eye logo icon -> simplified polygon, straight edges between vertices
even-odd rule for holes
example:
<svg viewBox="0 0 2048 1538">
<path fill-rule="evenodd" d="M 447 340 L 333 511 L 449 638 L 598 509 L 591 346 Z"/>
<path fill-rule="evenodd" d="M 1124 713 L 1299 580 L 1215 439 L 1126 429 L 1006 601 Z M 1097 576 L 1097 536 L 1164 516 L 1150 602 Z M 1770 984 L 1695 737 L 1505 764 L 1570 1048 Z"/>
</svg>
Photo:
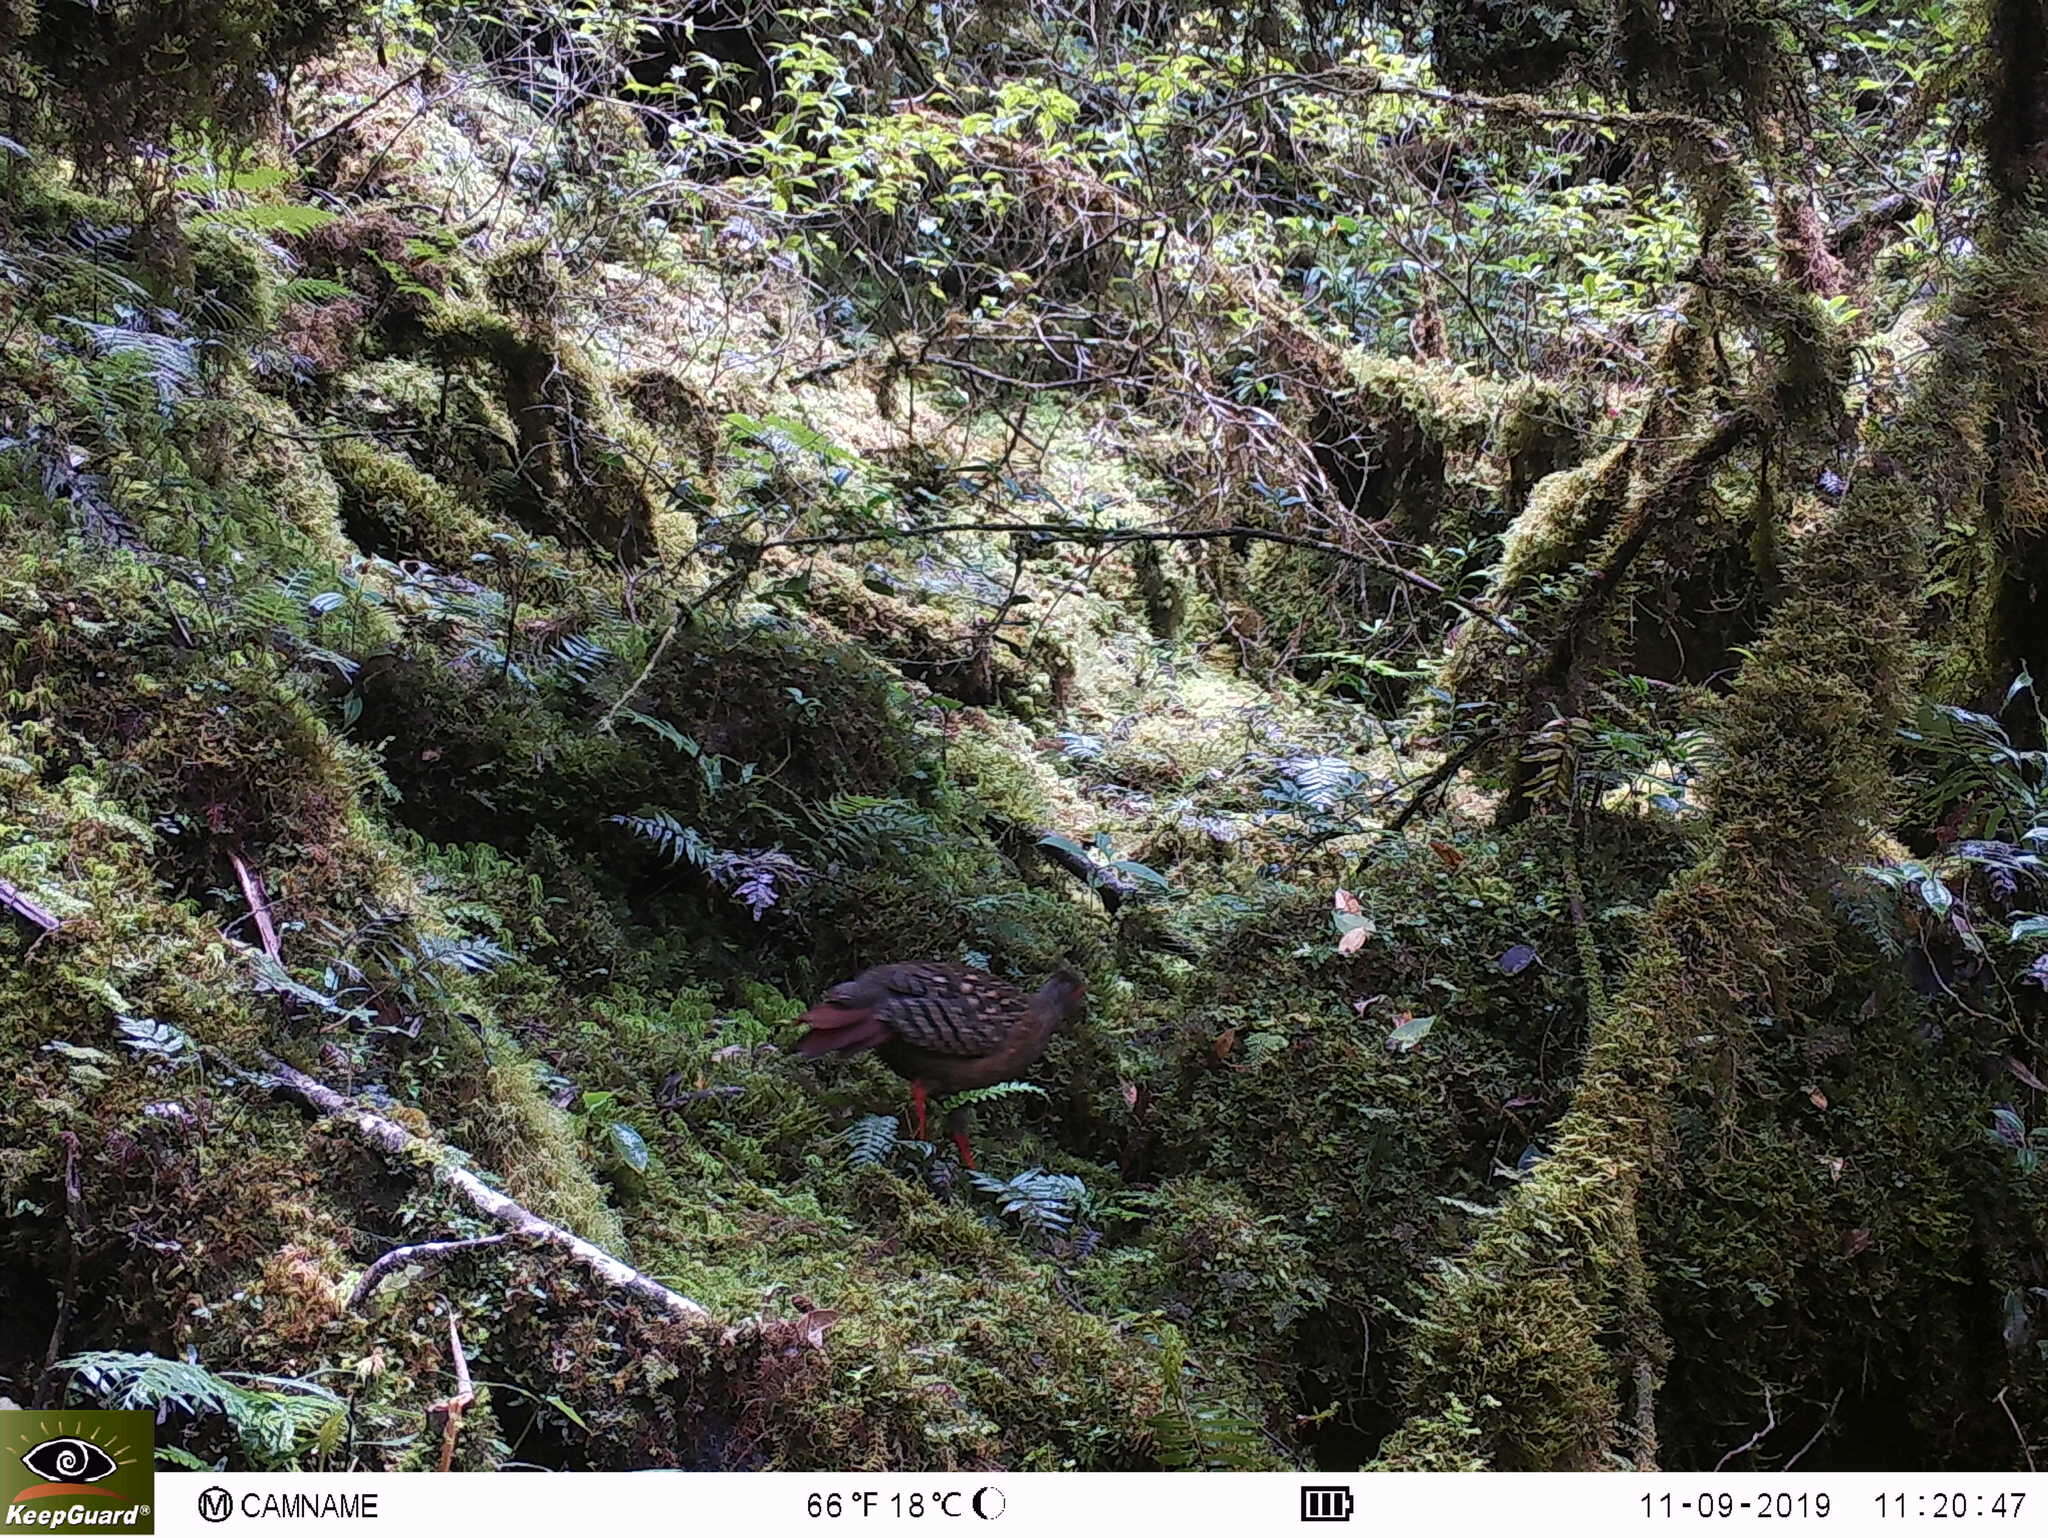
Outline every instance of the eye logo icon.
<svg viewBox="0 0 2048 1538">
<path fill-rule="evenodd" d="M 68 1534 L 154 1533 L 154 1416 L 148 1411 L 57 1410 L 36 1411 L 0 1410 L 0 1532 L 27 1527 L 60 1528 Z"/>
<path fill-rule="evenodd" d="M 43 1442 L 21 1455 L 21 1463 L 50 1483 L 92 1487 L 119 1468 L 118 1461 L 96 1445 L 79 1437 L 58 1437 Z"/>
</svg>

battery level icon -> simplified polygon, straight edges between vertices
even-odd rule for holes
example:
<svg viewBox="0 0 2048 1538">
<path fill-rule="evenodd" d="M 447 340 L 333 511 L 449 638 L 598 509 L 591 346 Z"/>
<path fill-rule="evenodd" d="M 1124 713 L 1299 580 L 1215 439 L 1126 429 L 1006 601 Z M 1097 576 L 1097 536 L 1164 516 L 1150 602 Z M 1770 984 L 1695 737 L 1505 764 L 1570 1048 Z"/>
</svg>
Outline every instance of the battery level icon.
<svg viewBox="0 0 2048 1538">
<path fill-rule="evenodd" d="M 1349 1486 L 1304 1486 L 1300 1492 L 1300 1519 L 1304 1522 L 1348 1522 L 1354 1513 L 1354 1499 Z"/>
</svg>

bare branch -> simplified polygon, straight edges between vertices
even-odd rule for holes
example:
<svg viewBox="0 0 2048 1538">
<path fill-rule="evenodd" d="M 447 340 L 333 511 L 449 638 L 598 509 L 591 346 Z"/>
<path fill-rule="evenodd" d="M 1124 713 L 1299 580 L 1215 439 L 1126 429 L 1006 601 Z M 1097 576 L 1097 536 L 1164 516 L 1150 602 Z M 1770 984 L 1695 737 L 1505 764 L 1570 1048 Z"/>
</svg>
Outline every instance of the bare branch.
<svg viewBox="0 0 2048 1538">
<path fill-rule="evenodd" d="M 1766 1413 L 1766 1424 L 1746 1441 L 1722 1455 L 1713 1470 L 1717 1473 L 1734 1458 L 1757 1447 L 1777 1426 L 1772 1399 L 1772 1391 L 1769 1385 L 1764 1385 L 1764 1405 Z"/>
<path fill-rule="evenodd" d="M 469 1170 L 456 1163 L 445 1149 L 418 1137 L 394 1121 L 351 1103 L 335 1090 L 266 1053 L 262 1064 L 273 1085 L 288 1097 L 349 1127 L 367 1144 L 392 1156 L 427 1160 L 435 1179 L 450 1188 L 464 1203 L 511 1234 L 525 1236 L 558 1249 L 598 1281 L 630 1295 L 672 1319 L 709 1321 L 708 1309 L 628 1265 L 583 1238 L 543 1219 L 494 1189 Z"/>
<path fill-rule="evenodd" d="M 452 1311 L 448 1320 L 451 1356 L 456 1376 L 456 1393 L 428 1408 L 429 1426 L 439 1423 L 442 1434 L 439 1471 L 445 1473 L 451 1469 L 464 1412 L 474 1401 L 476 1396 L 466 1355 L 460 1339 L 457 1320 Z"/>
<path fill-rule="evenodd" d="M 238 851 L 230 849 L 229 857 L 256 926 L 263 950 L 273 961 L 280 957 L 280 941 L 272 916 L 267 895 L 259 874 L 252 869 Z"/>
<path fill-rule="evenodd" d="M 407 1266 L 445 1263 L 450 1256 L 465 1251 L 504 1244 L 514 1236 L 502 1233 L 493 1235 L 454 1240 L 428 1242 L 398 1247 L 379 1257 L 364 1273 L 350 1295 L 347 1306 L 353 1311 L 358 1310 L 386 1277 Z"/>
</svg>

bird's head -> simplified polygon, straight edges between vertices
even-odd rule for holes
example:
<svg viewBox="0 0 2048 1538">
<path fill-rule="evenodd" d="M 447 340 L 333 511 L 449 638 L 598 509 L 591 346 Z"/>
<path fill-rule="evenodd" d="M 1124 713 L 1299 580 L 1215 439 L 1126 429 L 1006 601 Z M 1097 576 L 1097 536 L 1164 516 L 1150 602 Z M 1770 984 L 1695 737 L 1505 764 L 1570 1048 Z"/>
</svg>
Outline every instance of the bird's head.
<svg viewBox="0 0 2048 1538">
<path fill-rule="evenodd" d="M 1055 971 L 1039 991 L 1038 1001 L 1056 1026 L 1066 1024 L 1079 1017 L 1085 1007 L 1087 991 L 1086 980 L 1080 973 L 1070 968 L 1063 967 Z"/>
</svg>

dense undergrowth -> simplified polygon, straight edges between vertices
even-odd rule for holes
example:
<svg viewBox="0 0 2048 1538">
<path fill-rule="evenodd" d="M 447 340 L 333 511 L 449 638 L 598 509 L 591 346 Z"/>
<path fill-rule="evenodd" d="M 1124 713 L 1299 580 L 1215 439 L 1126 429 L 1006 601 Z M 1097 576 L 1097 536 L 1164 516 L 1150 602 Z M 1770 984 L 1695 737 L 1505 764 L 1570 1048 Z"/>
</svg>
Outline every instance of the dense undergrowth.
<svg viewBox="0 0 2048 1538">
<path fill-rule="evenodd" d="M 1744 59 L 1731 74 L 1637 79 L 1588 42 L 1545 55 L 1450 6 L 1345 40 L 1293 19 L 1320 66 L 1291 98 L 1250 88 L 1275 62 L 1200 10 L 1177 16 L 1179 52 L 993 15 L 865 54 L 792 12 L 718 67 L 662 39 L 532 8 L 271 6 L 157 23 L 211 41 L 143 102 L 93 50 L 154 46 L 131 5 L 88 40 L 33 3 L 0 22 L 16 116 L 0 146 L 0 1303 L 0 1392 L 159 1407 L 172 1456 L 209 1465 L 323 1467 L 1052 1468 L 2021 1466 L 2048 1402 L 2042 1319 L 2042 726 L 2031 684 L 2048 321 L 2025 84 L 1997 72 L 2048 20 L 2006 2 L 1972 55 L 1954 28 L 1862 13 L 1860 92 L 1784 110 L 1798 50 L 1722 16 L 1651 51 Z M 806 1000 L 868 964 L 963 959 L 1030 986 L 1061 964 L 1088 975 L 1089 1016 L 981 1110 L 981 1171 L 907 1136 L 900 1084 L 873 1062 L 816 1064 L 786 1052 Z M 271 1061 L 289 1062 L 696 1305 L 670 1315 L 492 1227 L 442 1183 L 281 1094 Z M 1952 157 L 1916 203 L 1830 237 L 1809 200 L 1821 166 L 1892 92 L 1912 105 L 1892 158 Z M 451 1325 L 485 1392 L 445 1443 Z M 382 1272 L 401 1245 L 492 1239 Z M 1908 45 L 1945 61 L 1925 87 L 1896 68 Z"/>
</svg>

